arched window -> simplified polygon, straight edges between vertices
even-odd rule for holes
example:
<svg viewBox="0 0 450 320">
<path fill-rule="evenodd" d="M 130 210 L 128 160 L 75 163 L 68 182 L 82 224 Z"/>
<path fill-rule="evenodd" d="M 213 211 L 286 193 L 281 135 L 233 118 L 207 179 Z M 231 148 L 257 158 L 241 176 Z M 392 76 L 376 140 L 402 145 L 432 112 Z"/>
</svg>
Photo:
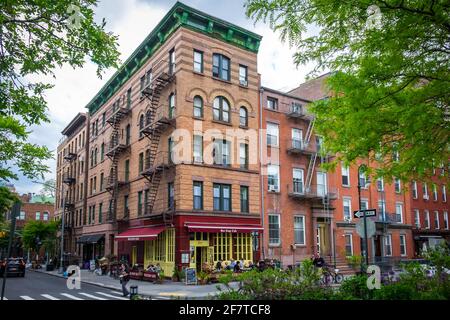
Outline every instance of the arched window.
<svg viewBox="0 0 450 320">
<path fill-rule="evenodd" d="M 131 139 L 131 127 L 129 123 L 126 127 L 126 145 L 130 145 Z"/>
<path fill-rule="evenodd" d="M 94 165 L 97 165 L 97 161 L 98 151 L 97 147 L 95 148 L 94 159 Z"/>
<path fill-rule="evenodd" d="M 143 135 L 142 131 L 144 128 L 144 116 L 142 113 L 139 119 L 139 127 L 140 131 L 139 136 L 142 137 Z"/>
<path fill-rule="evenodd" d="M 193 107 L 194 109 L 194 117 L 202 118 L 203 116 L 203 101 L 201 97 L 199 96 L 195 96 L 194 99 Z"/>
<path fill-rule="evenodd" d="M 147 126 L 150 125 L 151 119 L 151 110 L 147 110 L 146 115 L 146 124 Z"/>
<path fill-rule="evenodd" d="M 240 107 L 240 126 L 247 127 L 248 125 L 248 113 L 246 108 L 244 107 Z"/>
<path fill-rule="evenodd" d="M 100 160 L 103 161 L 104 159 L 105 145 L 103 142 L 101 145 L 101 153 Z"/>
<path fill-rule="evenodd" d="M 169 97 L 169 118 L 172 118 L 174 116 L 175 108 L 175 94 L 173 93 L 171 93 Z"/>
<path fill-rule="evenodd" d="M 219 96 L 214 99 L 213 108 L 213 119 L 219 121 L 230 122 L 230 106 L 228 101 L 225 97 L 221 96 Z"/>
</svg>

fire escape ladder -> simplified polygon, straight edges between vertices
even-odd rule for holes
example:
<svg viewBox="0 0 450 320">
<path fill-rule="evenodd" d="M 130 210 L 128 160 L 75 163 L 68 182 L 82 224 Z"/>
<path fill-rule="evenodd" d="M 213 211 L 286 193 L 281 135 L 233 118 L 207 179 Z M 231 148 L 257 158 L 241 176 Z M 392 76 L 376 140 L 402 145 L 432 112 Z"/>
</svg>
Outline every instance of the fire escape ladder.
<svg viewBox="0 0 450 320">
<path fill-rule="evenodd" d="M 309 145 L 312 134 L 313 129 L 314 125 L 315 119 L 312 119 L 309 123 L 307 131 L 305 137 L 305 145 L 307 146 Z"/>
<path fill-rule="evenodd" d="M 306 178 L 306 192 L 310 192 L 310 189 L 315 166 L 317 159 L 317 152 L 316 152 L 311 155 L 308 167 Z"/>
</svg>

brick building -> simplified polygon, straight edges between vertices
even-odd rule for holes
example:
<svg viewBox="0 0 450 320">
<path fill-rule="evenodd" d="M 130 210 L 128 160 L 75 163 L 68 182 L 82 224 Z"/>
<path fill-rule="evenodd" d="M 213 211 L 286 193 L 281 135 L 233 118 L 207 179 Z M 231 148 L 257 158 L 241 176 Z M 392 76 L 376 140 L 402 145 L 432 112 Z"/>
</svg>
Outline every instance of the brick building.
<svg viewBox="0 0 450 320">
<path fill-rule="evenodd" d="M 80 229 L 75 238 L 84 260 L 115 253 L 133 263 L 159 263 L 168 274 L 176 267 L 200 267 L 205 262 L 229 261 L 234 259 L 253 260 L 258 257 L 258 233 L 262 230 L 260 218 L 259 158 L 249 159 L 249 147 L 258 149 L 258 138 L 254 138 L 259 125 L 258 98 L 260 77 L 257 72 L 257 53 L 261 37 L 251 32 L 181 4 L 177 3 L 87 106 L 89 110 L 89 135 L 86 131 L 88 150 L 86 157 L 87 179 L 86 208 L 81 215 L 75 214 L 74 228 Z M 193 145 L 179 151 L 183 143 L 191 141 Z M 234 136 L 237 130 L 241 130 L 242 136 Z"/>
<path fill-rule="evenodd" d="M 46 222 L 52 220 L 54 215 L 54 199 L 52 198 L 37 196 L 30 194 L 24 194 L 20 196 L 21 204 L 20 211 L 19 215 L 16 220 L 16 228 L 19 229 L 23 228 L 28 221 L 41 221 Z M 9 211 L 6 215 L 6 220 L 11 220 L 11 214 Z"/>
</svg>

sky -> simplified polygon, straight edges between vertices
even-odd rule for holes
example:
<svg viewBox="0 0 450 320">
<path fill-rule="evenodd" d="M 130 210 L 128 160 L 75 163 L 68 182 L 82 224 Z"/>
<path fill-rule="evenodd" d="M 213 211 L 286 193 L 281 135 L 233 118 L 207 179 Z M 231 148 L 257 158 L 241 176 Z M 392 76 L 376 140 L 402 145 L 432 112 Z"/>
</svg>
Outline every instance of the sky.
<svg viewBox="0 0 450 320">
<path fill-rule="evenodd" d="M 62 137 L 61 132 L 70 121 L 80 112 L 86 112 L 85 107 L 88 103 L 115 72 L 113 69 L 107 71 L 100 80 L 96 74 L 96 66 L 88 60 L 82 68 L 74 69 L 68 66 L 55 70 L 55 78 L 39 76 L 29 79 L 54 84 L 53 88 L 47 91 L 45 96 L 48 103 L 50 123 L 45 123 L 40 126 L 31 127 L 30 142 L 47 146 L 55 156 L 58 143 Z M 256 24 L 245 16 L 244 0 L 213 1 L 209 0 L 182 0 L 185 4 L 259 34 L 263 37 L 258 54 L 258 70 L 262 78 L 262 85 L 282 91 L 287 91 L 297 86 L 304 81 L 307 74 L 311 71 L 313 66 L 309 65 L 296 67 L 293 62 L 294 48 L 289 48 L 289 44 L 283 44 L 279 39 L 279 34 L 274 33 L 268 26 L 261 22 Z M 118 35 L 119 50 L 121 54 L 120 61 L 125 61 L 176 2 L 164 0 L 100 0 L 95 10 L 96 20 L 100 22 L 104 17 L 107 22 L 106 30 Z M 27 179 L 19 174 L 19 181 L 12 181 L 18 193 L 38 193 L 43 187 Z M 45 163 L 50 167 L 50 172 L 45 175 L 45 180 L 55 178 L 56 160 L 52 159 Z"/>
</svg>

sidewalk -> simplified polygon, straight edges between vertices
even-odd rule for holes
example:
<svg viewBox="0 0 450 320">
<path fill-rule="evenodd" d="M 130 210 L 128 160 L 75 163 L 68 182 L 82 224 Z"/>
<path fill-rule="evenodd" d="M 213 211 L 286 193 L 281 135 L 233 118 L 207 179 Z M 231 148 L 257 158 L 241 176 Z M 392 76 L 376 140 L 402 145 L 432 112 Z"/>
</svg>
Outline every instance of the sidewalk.
<svg viewBox="0 0 450 320">
<path fill-rule="evenodd" d="M 130 280 L 127 286 L 128 290 L 132 286 L 138 286 L 138 294 L 149 296 L 158 299 L 187 299 L 191 300 L 200 299 L 210 299 L 221 291 L 217 290 L 217 286 L 221 286 L 221 288 L 226 288 L 221 284 L 195 285 L 187 285 L 181 282 L 173 282 L 170 280 L 166 280 L 162 285 L 144 281 Z M 121 285 L 119 281 L 114 279 L 107 275 L 99 276 L 88 270 L 81 270 L 81 282 L 94 285 L 113 290 L 122 291 Z M 45 271 L 45 269 L 38 269 L 36 270 L 28 269 L 28 271 L 45 273 L 51 275 L 63 278 L 63 275 L 59 274 L 57 270 L 53 271 Z M 237 286 L 237 283 L 233 283 L 232 286 Z"/>
</svg>

